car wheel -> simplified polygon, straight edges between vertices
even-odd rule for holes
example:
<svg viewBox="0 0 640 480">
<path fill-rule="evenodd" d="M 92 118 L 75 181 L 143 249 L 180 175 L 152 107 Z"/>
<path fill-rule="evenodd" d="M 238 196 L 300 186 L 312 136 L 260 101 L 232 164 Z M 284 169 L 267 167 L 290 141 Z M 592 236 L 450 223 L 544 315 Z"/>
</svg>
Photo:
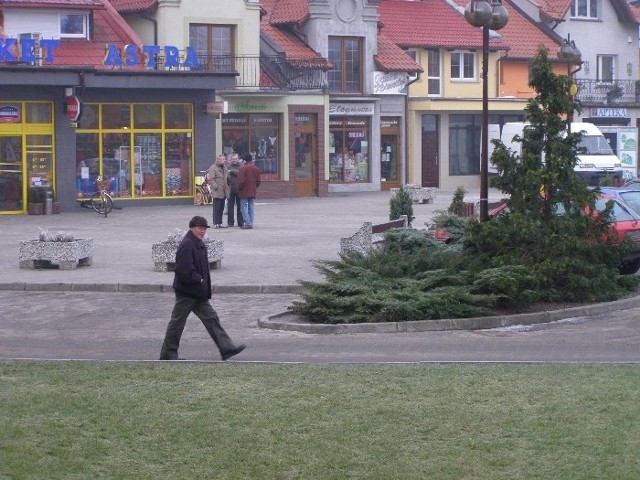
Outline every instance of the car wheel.
<svg viewBox="0 0 640 480">
<path fill-rule="evenodd" d="M 635 274 L 640 268 L 640 259 L 638 259 L 631 261 L 623 262 L 619 269 L 620 273 L 620 274 L 625 275 Z"/>
</svg>

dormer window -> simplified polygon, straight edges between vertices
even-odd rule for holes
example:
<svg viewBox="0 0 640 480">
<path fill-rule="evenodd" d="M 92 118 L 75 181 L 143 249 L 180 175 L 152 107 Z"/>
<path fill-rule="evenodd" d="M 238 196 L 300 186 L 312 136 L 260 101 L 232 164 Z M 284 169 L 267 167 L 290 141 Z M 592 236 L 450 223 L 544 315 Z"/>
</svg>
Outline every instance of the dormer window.
<svg viewBox="0 0 640 480">
<path fill-rule="evenodd" d="M 59 14 L 59 18 L 60 38 L 87 38 L 88 26 L 88 15 L 83 13 L 65 13 L 63 14 Z"/>
</svg>

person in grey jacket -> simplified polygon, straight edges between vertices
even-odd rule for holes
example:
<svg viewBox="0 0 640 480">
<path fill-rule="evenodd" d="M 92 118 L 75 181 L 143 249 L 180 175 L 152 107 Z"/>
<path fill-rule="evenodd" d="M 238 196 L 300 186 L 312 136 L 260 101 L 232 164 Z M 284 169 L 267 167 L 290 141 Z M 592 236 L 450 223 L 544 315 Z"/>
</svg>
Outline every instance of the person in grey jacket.
<svg viewBox="0 0 640 480">
<path fill-rule="evenodd" d="M 189 223 L 189 229 L 180 244 L 176 253 L 175 272 L 173 284 L 176 300 L 166 332 L 160 355 L 160 360 L 184 360 L 177 355 L 182 334 L 186 324 L 187 318 L 192 311 L 201 320 L 207 331 L 217 346 L 223 361 L 245 350 L 245 345 L 235 345 L 221 325 L 217 313 L 210 304 L 211 294 L 211 282 L 207 252 L 207 248 L 203 240 L 209 226 L 206 219 L 200 216 L 194 216 Z"/>
<path fill-rule="evenodd" d="M 215 162 L 208 170 L 208 177 L 211 188 L 213 200 L 213 218 L 214 228 L 227 228 L 222 223 L 225 201 L 229 197 L 228 171 L 225 165 L 226 163 L 226 156 L 223 154 L 219 154 Z"/>
<path fill-rule="evenodd" d="M 234 209 L 237 216 L 237 223 L 238 227 L 242 228 L 244 223 L 241 211 L 241 201 L 238 190 L 238 173 L 241 166 L 239 155 L 236 153 L 232 153 L 231 162 L 228 168 L 228 173 L 229 195 L 227 205 L 227 223 L 229 227 L 233 227 L 235 223 L 234 220 Z"/>
</svg>

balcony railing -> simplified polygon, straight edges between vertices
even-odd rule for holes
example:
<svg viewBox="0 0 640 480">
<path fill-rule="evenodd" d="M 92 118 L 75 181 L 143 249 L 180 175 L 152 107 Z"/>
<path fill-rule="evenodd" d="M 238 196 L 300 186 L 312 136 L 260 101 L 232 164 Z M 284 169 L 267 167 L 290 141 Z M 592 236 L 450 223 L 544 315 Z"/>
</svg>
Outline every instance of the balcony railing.
<svg viewBox="0 0 640 480">
<path fill-rule="evenodd" d="M 578 88 L 578 92 L 576 96 L 577 100 L 584 105 L 590 106 L 605 105 L 636 105 L 640 103 L 640 81 L 632 80 L 615 80 L 608 82 L 604 82 L 593 79 L 576 79 L 575 81 Z"/>
<path fill-rule="evenodd" d="M 323 89 L 327 87 L 327 73 L 318 65 L 309 64 L 293 65 L 287 61 L 284 55 L 268 56 L 264 55 L 256 56 L 197 56 L 200 68 L 184 67 L 182 59 L 179 67 L 166 67 L 164 58 L 159 56 L 156 60 L 156 70 L 183 70 L 205 72 L 237 73 L 235 88 L 251 88 L 269 90 L 308 90 Z"/>
</svg>

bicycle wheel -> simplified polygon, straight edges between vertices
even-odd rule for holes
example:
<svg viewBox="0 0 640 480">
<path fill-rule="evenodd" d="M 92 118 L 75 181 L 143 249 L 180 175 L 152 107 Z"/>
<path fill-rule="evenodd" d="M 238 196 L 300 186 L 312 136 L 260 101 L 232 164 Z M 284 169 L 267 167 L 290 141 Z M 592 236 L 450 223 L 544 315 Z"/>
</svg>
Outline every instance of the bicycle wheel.
<svg viewBox="0 0 640 480">
<path fill-rule="evenodd" d="M 90 199 L 91 207 L 98 213 L 104 215 L 105 217 L 112 211 L 113 207 L 113 201 L 110 196 L 101 192 L 95 192 Z"/>
<path fill-rule="evenodd" d="M 204 188 L 201 186 L 196 186 L 196 191 L 194 199 L 194 205 L 204 205 L 205 203 L 205 195 Z"/>
<path fill-rule="evenodd" d="M 207 205 L 209 205 L 213 204 L 213 200 L 212 195 L 210 190 L 207 186 L 203 186 L 202 189 L 204 193 L 203 198 L 203 203 Z"/>
</svg>

